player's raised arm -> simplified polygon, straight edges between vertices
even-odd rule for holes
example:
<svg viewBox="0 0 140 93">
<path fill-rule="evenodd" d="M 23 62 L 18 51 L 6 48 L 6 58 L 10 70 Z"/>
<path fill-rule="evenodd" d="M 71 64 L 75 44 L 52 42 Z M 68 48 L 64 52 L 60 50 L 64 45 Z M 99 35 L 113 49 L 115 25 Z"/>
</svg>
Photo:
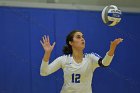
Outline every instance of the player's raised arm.
<svg viewBox="0 0 140 93">
<path fill-rule="evenodd" d="M 44 47 L 45 54 L 44 52 L 44 57 L 43 57 L 40 69 L 40 72 L 41 76 L 45 76 L 49 74 L 47 73 L 49 69 L 48 70 L 49 66 L 48 68 L 48 64 L 50 57 L 51 53 L 55 45 L 55 41 L 52 46 L 50 43 L 49 36 L 45 37 L 47 36 L 45 34 L 42 38 L 42 40 L 40 40 L 40 44 L 41 42 L 43 49 Z"/>
<path fill-rule="evenodd" d="M 121 38 L 117 38 L 119 39 L 115 39 L 114 41 L 111 41 L 110 48 L 103 60 L 102 63 L 104 66 L 108 66 L 111 62 L 115 51 L 117 46 L 124 40 Z"/>
</svg>

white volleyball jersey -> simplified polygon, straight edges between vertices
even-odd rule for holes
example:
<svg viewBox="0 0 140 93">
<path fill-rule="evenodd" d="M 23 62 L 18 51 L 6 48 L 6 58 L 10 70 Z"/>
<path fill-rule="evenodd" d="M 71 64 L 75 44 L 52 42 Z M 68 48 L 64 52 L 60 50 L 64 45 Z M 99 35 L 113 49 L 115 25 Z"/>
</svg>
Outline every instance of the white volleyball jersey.
<svg viewBox="0 0 140 93">
<path fill-rule="evenodd" d="M 56 71 L 61 68 L 63 69 L 64 75 L 64 83 L 62 88 L 61 93 L 92 93 L 92 89 L 91 85 L 92 81 L 93 73 L 96 68 L 99 67 L 98 61 L 100 58 L 99 56 L 93 53 L 89 54 L 85 54 L 85 56 L 82 61 L 81 63 L 76 63 L 72 56 L 68 55 L 64 55 L 59 57 L 52 62 L 53 63 L 48 64 L 48 62 L 46 62 L 42 61 L 41 67 L 40 72 L 41 70 L 40 74 L 43 76 L 46 76 Z M 110 56 L 106 55 L 102 62 L 105 65 L 109 65 L 113 57 L 114 56 Z"/>
</svg>

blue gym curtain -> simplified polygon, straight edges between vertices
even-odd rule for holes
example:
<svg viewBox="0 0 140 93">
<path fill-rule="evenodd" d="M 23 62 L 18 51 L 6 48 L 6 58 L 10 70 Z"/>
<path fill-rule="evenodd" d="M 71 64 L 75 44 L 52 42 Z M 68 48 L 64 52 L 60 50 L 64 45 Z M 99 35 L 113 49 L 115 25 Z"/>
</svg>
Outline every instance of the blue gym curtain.
<svg viewBox="0 0 140 93">
<path fill-rule="evenodd" d="M 110 41 L 120 37 L 124 39 L 124 42 L 120 44 L 117 48 L 115 53 L 114 58 L 109 68 L 98 68 L 94 73 L 92 85 L 93 89 L 93 93 L 140 93 L 140 74 L 139 69 L 140 61 L 139 63 L 140 41 L 139 43 L 140 37 L 140 31 L 139 27 L 140 13 L 123 13 L 121 22 L 117 26 L 113 27 L 106 26 L 102 21 L 101 16 L 101 12 L 97 11 L 68 10 L 58 9 L 21 8 L 16 7 L 0 7 L 0 33 L 1 31 L 0 38 L 0 93 L 59 93 L 61 89 L 63 82 L 63 73 L 61 69 L 53 74 L 46 77 L 41 77 L 39 72 L 42 59 L 44 51 L 40 43 L 43 35 L 50 35 L 51 44 L 56 41 L 56 45 L 52 53 L 50 61 L 51 62 L 57 57 L 62 55 L 62 49 L 65 44 L 65 39 L 67 34 L 74 29 L 78 29 L 82 31 L 85 37 L 86 43 L 86 47 L 84 51 L 87 53 L 95 52 L 99 54 L 100 56 L 104 57 L 106 52 L 109 50 Z"/>
</svg>

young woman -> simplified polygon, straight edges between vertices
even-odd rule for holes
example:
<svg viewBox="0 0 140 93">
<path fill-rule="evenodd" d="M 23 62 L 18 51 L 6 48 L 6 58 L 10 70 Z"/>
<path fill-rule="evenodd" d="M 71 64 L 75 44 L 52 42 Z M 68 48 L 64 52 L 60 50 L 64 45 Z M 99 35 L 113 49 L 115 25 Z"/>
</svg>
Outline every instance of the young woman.
<svg viewBox="0 0 140 93">
<path fill-rule="evenodd" d="M 65 55 L 59 57 L 54 60 L 53 62 L 49 64 L 49 59 L 52 51 L 55 45 L 55 43 L 52 44 L 54 45 L 50 45 L 50 41 L 48 35 L 47 37 L 45 36 L 43 37 L 43 41 L 40 41 L 43 47 L 45 52 L 40 69 L 40 72 L 41 76 L 46 76 L 53 73 L 54 72 L 61 68 L 63 69 L 64 75 L 64 83 L 62 88 L 61 93 L 92 93 L 92 88 L 91 86 L 93 74 L 94 70 L 98 67 L 104 67 L 108 66 L 111 62 L 114 54 L 114 52 L 117 46 L 123 39 L 121 38 L 115 39 L 115 40 L 111 42 L 109 51 L 108 51 L 103 59 L 101 57 L 94 53 L 84 54 L 83 51 L 85 47 L 85 40 L 82 33 L 78 30 L 73 30 L 75 31 L 70 32 L 67 37 L 66 40 L 66 44 L 68 45 L 64 46 L 64 47 L 63 51 Z"/>
</svg>

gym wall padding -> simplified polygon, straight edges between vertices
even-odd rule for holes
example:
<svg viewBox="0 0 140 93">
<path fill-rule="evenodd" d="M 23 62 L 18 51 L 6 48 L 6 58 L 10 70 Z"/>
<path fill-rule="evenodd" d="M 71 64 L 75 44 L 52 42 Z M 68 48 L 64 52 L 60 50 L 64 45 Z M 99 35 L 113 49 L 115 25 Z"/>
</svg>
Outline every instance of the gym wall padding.
<svg viewBox="0 0 140 93">
<path fill-rule="evenodd" d="M 1 43 L 0 52 L 0 58 L 1 62 L 0 69 L 1 74 L 0 77 L 0 93 L 30 93 L 31 91 L 31 74 L 30 51 L 30 35 L 29 37 L 30 29 L 30 23 L 27 19 L 26 21 L 21 18 L 17 15 L 12 12 L 15 11 L 16 10 L 14 8 L 0 8 L 1 10 L 1 16 L 0 20 L 2 20 L 0 23 L 1 24 L 0 28 L 1 30 L 0 39 Z M 16 9 L 17 10 L 16 11 L 20 11 L 24 17 L 25 16 L 29 14 L 28 13 L 26 10 L 22 9 Z M 13 11 L 10 10 L 14 9 L 13 10 Z"/>
<path fill-rule="evenodd" d="M 30 8 L 8 7 L 0 7 L 0 59 L 0 93 L 60 93 L 61 88 L 63 84 L 63 73 L 61 69 L 54 73 L 46 77 L 40 76 L 40 66 L 44 51 L 40 43 L 43 35 L 50 35 L 51 44 L 56 41 L 56 45 L 51 55 L 50 63 L 57 57 L 62 55 L 62 49 L 65 44 L 65 39 L 68 33 L 74 29 L 78 29 L 82 31 L 85 37 L 86 43 L 86 47 L 84 52 L 88 53 L 95 52 L 99 54 L 100 56 L 104 57 L 106 53 L 109 49 L 110 42 L 116 38 L 120 37 L 124 39 L 123 43 L 118 46 L 115 52 L 114 58 L 111 64 L 108 68 L 97 68 L 94 73 L 93 82 L 92 80 L 93 93 L 140 93 L 140 73 L 139 69 L 140 61 L 139 63 L 140 41 L 139 43 L 140 37 L 139 27 L 140 13 L 123 13 L 122 20 L 117 26 L 113 27 L 106 26 L 102 21 L 101 16 L 101 12 L 97 11 L 73 10 L 56 9 Z"/>
</svg>

